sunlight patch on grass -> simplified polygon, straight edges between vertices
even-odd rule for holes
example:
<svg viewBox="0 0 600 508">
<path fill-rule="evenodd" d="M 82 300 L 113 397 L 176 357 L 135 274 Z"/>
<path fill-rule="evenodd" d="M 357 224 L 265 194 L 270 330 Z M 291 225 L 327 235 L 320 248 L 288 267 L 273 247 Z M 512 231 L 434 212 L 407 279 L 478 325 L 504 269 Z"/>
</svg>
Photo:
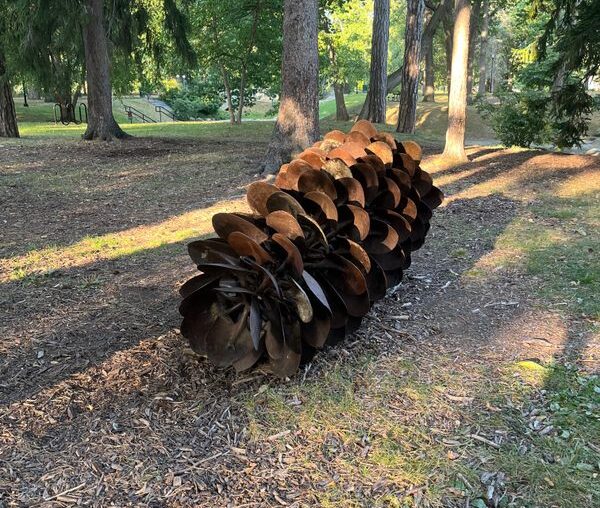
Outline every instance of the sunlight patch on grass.
<svg viewBox="0 0 600 508">
<path fill-rule="evenodd" d="M 74 244 L 63 247 L 49 247 L 31 251 L 24 255 L 0 260 L 0 282 L 23 279 L 29 276 L 43 274 L 54 270 L 86 265 L 101 260 L 114 259 L 207 234 L 212 232 L 212 215 L 221 212 L 245 212 L 249 210 L 245 200 L 244 199 L 222 201 L 210 207 L 191 211 L 156 224 L 140 226 L 114 233 L 97 236 L 89 236 Z"/>
<path fill-rule="evenodd" d="M 486 475 L 501 475 L 505 484 L 504 499 L 498 506 L 591 506 L 600 499 L 600 489 L 595 487 L 600 454 L 586 444 L 597 442 L 599 427 L 597 394 L 600 388 L 597 376 L 586 375 L 567 366 L 534 364 L 530 362 L 508 363 L 491 370 L 490 365 L 476 361 L 459 363 L 442 355 L 424 360 L 425 364 L 393 355 L 382 359 L 356 357 L 330 366 L 315 379 L 283 385 L 264 386 L 257 394 L 245 396 L 252 441 L 266 453 L 282 454 L 291 469 L 315 486 L 311 494 L 321 506 L 362 506 L 367 498 L 371 506 L 413 506 L 417 497 L 428 506 L 456 506 L 468 499 L 491 507 Z M 271 436 L 280 436 L 283 429 L 290 432 L 276 441 Z"/>
</svg>

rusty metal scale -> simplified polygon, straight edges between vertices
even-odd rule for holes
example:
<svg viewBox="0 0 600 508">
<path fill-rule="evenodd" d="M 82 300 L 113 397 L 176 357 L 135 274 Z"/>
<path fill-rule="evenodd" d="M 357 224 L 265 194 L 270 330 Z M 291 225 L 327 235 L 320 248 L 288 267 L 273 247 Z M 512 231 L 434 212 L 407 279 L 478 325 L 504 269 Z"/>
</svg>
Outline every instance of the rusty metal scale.
<svg viewBox="0 0 600 508">
<path fill-rule="evenodd" d="M 216 365 L 243 371 L 259 364 L 280 378 L 293 375 L 302 363 L 326 345 L 338 342 L 358 327 L 374 301 L 383 298 L 387 289 L 401 280 L 403 271 L 410 265 L 411 253 L 423 245 L 433 210 L 441 204 L 444 195 L 432 182 L 431 176 L 420 167 L 421 147 L 413 141 L 397 142 L 390 133 L 380 132 L 369 122 L 362 120 L 354 124 L 350 132 L 333 131 L 281 168 L 273 184 L 258 181 L 248 186 L 247 199 L 253 214 L 221 213 L 213 216 L 213 227 L 218 237 L 189 243 L 189 254 L 201 273 L 182 285 L 180 312 L 183 316 L 181 331 L 195 351 Z"/>
</svg>

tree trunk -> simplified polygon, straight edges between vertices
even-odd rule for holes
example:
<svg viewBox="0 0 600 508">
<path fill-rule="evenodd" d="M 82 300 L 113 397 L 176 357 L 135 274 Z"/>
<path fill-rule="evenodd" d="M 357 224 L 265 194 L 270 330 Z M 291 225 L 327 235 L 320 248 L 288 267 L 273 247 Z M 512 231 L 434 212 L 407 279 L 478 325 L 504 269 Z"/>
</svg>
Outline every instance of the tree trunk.
<svg viewBox="0 0 600 508">
<path fill-rule="evenodd" d="M 433 44 L 429 44 L 424 48 L 425 54 L 425 82 L 423 102 L 435 102 L 435 80 L 434 63 Z"/>
<path fill-rule="evenodd" d="M 469 0 L 456 0 L 456 12 L 454 25 L 451 82 L 449 98 L 448 123 L 445 146 L 443 156 L 451 160 L 460 161 L 468 161 L 464 147 L 466 121 L 467 75 L 469 44 L 469 30 L 471 15 L 471 6 Z"/>
<path fill-rule="evenodd" d="M 340 83 L 334 82 L 333 84 L 336 106 L 336 121 L 349 121 L 349 115 L 346 107 L 344 95 L 344 85 Z"/>
<path fill-rule="evenodd" d="M 484 95 L 486 91 L 487 71 L 487 57 L 488 47 L 489 25 L 489 0 L 483 0 L 483 15 L 482 28 L 480 34 L 479 70 L 478 77 L 479 80 L 478 85 L 478 95 Z"/>
<path fill-rule="evenodd" d="M 220 65 L 225 90 L 226 98 L 230 120 L 230 124 L 234 125 L 236 122 L 235 112 L 233 107 L 232 94 L 230 85 L 226 69 L 225 69 L 224 65 Z"/>
<path fill-rule="evenodd" d="M 88 111 L 89 117 L 87 129 L 83 136 L 86 140 L 99 139 L 107 141 L 117 138 L 121 139 L 129 136 L 119 127 L 114 118 L 112 110 L 112 90 L 110 78 L 110 66 L 104 20 L 103 0 L 86 0 L 87 22 L 84 26 L 83 33 L 88 89 Z"/>
<path fill-rule="evenodd" d="M 423 102 L 435 102 L 434 94 L 435 84 L 434 64 L 433 41 L 439 25 L 446 16 L 452 5 L 452 0 L 442 0 L 429 18 L 424 28 L 423 33 L 421 47 L 421 56 L 424 60 L 425 64 L 425 69 L 424 92 Z"/>
<path fill-rule="evenodd" d="M 239 103 L 237 123 L 241 125 L 243 112 L 245 96 L 245 86 L 246 82 L 248 61 L 254 48 L 261 7 L 260 0 L 258 0 L 256 4 L 253 16 L 253 20 L 247 49 L 245 58 L 243 62 L 240 79 L 239 96 Z"/>
<path fill-rule="evenodd" d="M 337 55 L 333 44 L 330 38 L 327 38 L 327 43 L 331 68 L 332 67 L 334 70 L 335 79 L 333 81 L 333 85 L 336 107 L 336 121 L 349 121 L 349 115 L 346 107 L 344 95 L 344 83 L 339 81 L 337 75 L 338 68 L 337 67 Z"/>
<path fill-rule="evenodd" d="M 318 0 L 284 0 L 283 44 L 282 63 L 282 87 L 278 117 L 263 165 L 263 172 L 275 173 L 285 161 L 290 160 L 291 156 L 309 146 L 317 140 L 319 135 L 318 87 Z"/>
<path fill-rule="evenodd" d="M 452 60 L 453 54 L 453 36 L 452 9 L 447 14 L 444 19 L 444 32 L 445 36 L 444 40 L 445 44 L 446 64 L 446 82 L 447 92 L 450 93 L 451 79 Z"/>
<path fill-rule="evenodd" d="M 388 45 L 389 37 L 390 0 L 374 0 L 374 11 L 371 53 L 370 76 L 369 88 L 363 109 L 367 106 L 365 112 L 361 111 L 361 118 L 365 118 L 375 123 L 386 123 L 387 70 Z"/>
<path fill-rule="evenodd" d="M 476 41 L 476 36 L 478 31 L 480 10 L 481 8 L 481 0 L 474 0 L 472 10 L 471 20 L 470 24 L 469 43 L 467 85 L 467 104 L 472 104 L 473 100 L 473 64 Z"/>
<path fill-rule="evenodd" d="M 19 134 L 15 109 L 14 102 L 12 95 L 12 89 L 7 74 L 3 53 L 0 50 L 0 137 L 5 137 L 18 138 Z"/>
<path fill-rule="evenodd" d="M 405 47 L 402 80 L 402 86 L 400 94 L 398 122 L 397 121 L 396 131 L 406 133 L 414 133 L 416 120 L 416 113 L 418 96 L 419 68 L 421 45 L 421 38 L 423 30 L 423 20 L 425 8 L 424 0 L 407 0 L 407 7 L 405 37 Z"/>
</svg>

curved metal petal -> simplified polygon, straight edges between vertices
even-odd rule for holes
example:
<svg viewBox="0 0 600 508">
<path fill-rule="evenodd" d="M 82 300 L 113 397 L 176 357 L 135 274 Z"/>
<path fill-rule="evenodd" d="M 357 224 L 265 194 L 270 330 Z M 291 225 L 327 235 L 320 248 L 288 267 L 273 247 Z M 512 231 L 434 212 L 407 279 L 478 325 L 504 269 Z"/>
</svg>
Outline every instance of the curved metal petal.
<svg viewBox="0 0 600 508">
<path fill-rule="evenodd" d="M 363 244 L 365 249 L 370 254 L 385 254 L 390 252 L 395 248 L 399 241 L 399 237 L 396 231 L 388 224 L 378 219 L 371 218 L 371 226 L 369 234 Z"/>
<path fill-rule="evenodd" d="M 379 180 L 376 172 L 371 165 L 364 163 L 358 163 L 351 167 L 351 169 L 354 178 L 358 180 L 363 187 L 366 202 L 369 203 L 375 198 L 378 192 Z"/>
<path fill-rule="evenodd" d="M 370 220 L 368 212 L 363 208 L 353 205 L 348 204 L 338 208 L 340 229 L 344 231 L 355 231 L 356 235 L 351 235 L 355 241 L 362 241 L 369 235 L 370 227 Z"/>
<path fill-rule="evenodd" d="M 416 163 L 420 162 L 422 158 L 422 149 L 420 145 L 414 141 L 410 140 L 407 140 L 400 143 L 399 149 L 410 156 Z"/>
<path fill-rule="evenodd" d="M 198 240 L 188 243 L 188 252 L 191 258 L 197 265 L 202 263 L 211 262 L 215 262 L 219 263 L 224 261 L 233 264 L 237 264 L 238 260 L 235 253 L 224 239 L 218 238 L 210 238 L 212 239 Z"/>
<path fill-rule="evenodd" d="M 307 162 L 311 167 L 313 169 L 319 170 L 323 166 L 325 162 L 325 157 L 309 149 L 302 152 L 298 155 L 298 158 Z"/>
<path fill-rule="evenodd" d="M 313 203 L 317 206 L 320 211 L 320 213 L 324 219 L 332 221 L 337 222 L 338 218 L 338 213 L 337 208 L 331 198 L 326 194 L 322 192 L 318 191 L 312 191 L 304 194 L 304 199 L 309 201 Z M 315 217 L 318 222 L 319 222 L 319 219 Z"/>
<path fill-rule="evenodd" d="M 356 122 L 351 128 L 351 132 L 356 131 L 363 133 L 366 137 L 370 139 L 375 136 L 376 136 L 378 132 L 371 122 L 367 120 L 361 119 Z"/>
<path fill-rule="evenodd" d="M 365 207 L 365 196 L 363 186 L 355 179 L 351 177 L 349 178 L 342 178 L 335 181 L 336 188 L 338 195 L 338 204 L 342 204 L 347 203 L 362 207 Z"/>
<path fill-rule="evenodd" d="M 312 191 L 319 191 L 329 196 L 334 201 L 337 197 L 337 193 L 332 179 L 326 171 L 314 171 L 307 172 L 302 175 L 298 181 L 298 190 L 302 193 L 306 194 Z"/>
<path fill-rule="evenodd" d="M 333 149 L 328 152 L 328 157 L 331 159 L 339 159 L 343 161 L 349 168 L 356 163 L 356 158 L 353 157 L 346 149 L 342 148 L 343 145 L 340 146 Z"/>
<path fill-rule="evenodd" d="M 246 198 L 250 208 L 263 217 L 267 215 L 268 213 L 266 206 L 267 199 L 274 193 L 280 191 L 280 189 L 274 185 L 261 181 L 257 182 L 253 182 L 248 186 Z"/>
<path fill-rule="evenodd" d="M 358 131 L 351 131 L 346 138 L 346 142 L 350 142 L 358 144 L 363 149 L 367 147 L 371 142 L 369 138 L 365 136 L 362 132 Z"/>
<path fill-rule="evenodd" d="M 410 237 L 412 229 L 410 224 L 407 219 L 400 214 L 392 210 L 384 210 L 378 211 L 378 216 L 390 225 L 391 225 L 398 235 L 399 242 L 403 242 Z"/>
<path fill-rule="evenodd" d="M 379 179 L 379 192 L 376 198 L 372 201 L 371 206 L 373 207 L 377 207 L 393 209 L 397 207 L 400 203 L 401 197 L 401 191 L 392 178 L 384 177 Z"/>
<path fill-rule="evenodd" d="M 358 161 L 369 165 L 374 169 L 378 176 L 384 176 L 386 172 L 386 167 L 382 160 L 376 155 L 372 154 L 367 155 L 359 158 Z"/>
<path fill-rule="evenodd" d="M 376 135 L 371 138 L 375 141 L 381 141 L 386 143 L 393 151 L 397 150 L 397 144 L 394 138 L 390 133 L 379 131 Z"/>
<path fill-rule="evenodd" d="M 218 236 L 226 240 L 227 240 L 230 233 L 237 231 L 241 232 L 254 240 L 259 244 L 268 239 L 268 235 L 253 224 L 238 216 L 230 213 L 218 213 L 213 216 L 212 221 L 213 227 Z"/>
<path fill-rule="evenodd" d="M 433 184 L 432 177 L 426 172 L 417 167 L 413 180 L 412 184 L 418 191 L 421 196 L 425 196 L 432 188 Z"/>
<path fill-rule="evenodd" d="M 297 241 L 299 240 L 304 241 L 304 234 L 300 225 L 294 216 L 287 212 L 282 210 L 277 210 L 266 215 L 266 222 L 269 227 L 293 241 Z"/>
<path fill-rule="evenodd" d="M 286 257 L 285 262 L 286 265 L 292 267 L 293 270 L 296 277 L 300 277 L 304 269 L 304 265 L 301 254 L 295 244 L 285 236 L 279 233 L 275 233 L 272 237 L 273 241 L 279 246 L 280 246 Z"/>
<path fill-rule="evenodd" d="M 298 190 L 298 185 L 297 187 L 298 180 L 303 173 L 313 170 L 309 163 L 300 159 L 294 159 L 288 164 L 284 164 L 278 172 L 274 183 L 279 189 L 294 190 Z"/>
<path fill-rule="evenodd" d="M 329 140 L 331 139 L 336 141 L 340 143 L 340 144 L 344 143 L 346 137 L 345 133 L 339 130 L 333 130 L 331 131 L 330 131 L 324 135 L 324 140 Z"/>
<path fill-rule="evenodd" d="M 410 190 L 412 186 L 412 181 L 410 177 L 406 172 L 396 168 L 391 168 L 389 171 L 389 177 L 394 180 L 396 184 L 400 189 L 402 195 L 407 194 Z"/>
<path fill-rule="evenodd" d="M 339 147 L 340 150 L 344 150 L 354 158 L 357 159 L 360 157 L 366 156 L 367 154 L 364 147 L 359 144 L 360 143 L 346 141 L 344 144 Z"/>
<path fill-rule="evenodd" d="M 227 241 L 234 251 L 240 256 L 251 256 L 258 264 L 263 265 L 267 263 L 271 263 L 274 261 L 270 254 L 267 251 L 251 238 L 243 233 L 236 231 L 230 233 Z"/>
<path fill-rule="evenodd" d="M 394 161 L 394 167 L 398 167 L 398 168 L 403 170 L 412 178 L 414 175 L 417 167 L 417 163 L 408 155 L 404 153 L 397 153 L 397 160 Z"/>
<path fill-rule="evenodd" d="M 272 194 L 267 200 L 266 206 L 269 213 L 279 210 L 285 211 L 294 216 L 306 213 L 305 211 L 295 198 L 284 192 L 280 191 Z"/>
<path fill-rule="evenodd" d="M 384 142 L 380 141 L 376 141 L 366 146 L 365 151 L 369 154 L 373 154 L 380 158 L 386 167 L 392 167 L 393 161 L 393 154 L 392 150 L 388 144 Z"/>
<path fill-rule="evenodd" d="M 433 186 L 431 190 L 422 198 L 422 201 L 432 210 L 440 206 L 444 199 L 444 195 L 442 191 L 437 187 Z"/>
</svg>

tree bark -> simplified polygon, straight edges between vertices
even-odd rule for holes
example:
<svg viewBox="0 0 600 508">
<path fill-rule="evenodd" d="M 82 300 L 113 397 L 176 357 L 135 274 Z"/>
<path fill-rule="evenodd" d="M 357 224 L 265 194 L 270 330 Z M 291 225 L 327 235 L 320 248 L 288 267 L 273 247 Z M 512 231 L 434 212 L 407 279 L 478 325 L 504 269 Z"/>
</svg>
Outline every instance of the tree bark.
<svg viewBox="0 0 600 508">
<path fill-rule="evenodd" d="M 327 42 L 330 64 L 334 71 L 333 87 L 336 106 L 336 121 L 349 121 L 349 115 L 346 107 L 344 95 L 344 84 L 338 80 L 337 73 L 337 57 L 335 49 L 331 40 L 327 37 Z"/>
<path fill-rule="evenodd" d="M 243 112 L 245 96 L 245 88 L 246 82 L 248 61 L 253 50 L 255 42 L 261 7 L 260 0 L 258 0 L 255 7 L 249 41 L 245 57 L 242 63 L 242 67 L 240 79 L 239 96 L 239 103 L 237 123 L 241 125 Z"/>
<path fill-rule="evenodd" d="M 489 0 L 483 0 L 483 15 L 482 28 L 480 34 L 479 70 L 478 77 L 479 80 L 478 85 L 478 95 L 484 95 L 486 91 L 487 71 L 487 56 L 488 48 L 489 26 Z"/>
<path fill-rule="evenodd" d="M 319 135 L 318 87 L 318 0 L 284 0 L 283 44 L 282 63 L 282 87 L 278 117 L 262 168 L 264 172 L 275 173 L 285 161 L 290 160 L 291 156 L 309 146 L 317 140 Z"/>
<path fill-rule="evenodd" d="M 335 99 L 336 105 L 336 121 L 349 121 L 349 115 L 346 107 L 344 95 L 344 85 L 340 83 L 334 82 L 333 86 L 334 90 Z"/>
<path fill-rule="evenodd" d="M 467 80 L 470 23 L 471 17 L 471 6 L 469 0 L 456 0 L 456 10 L 454 26 L 450 93 L 449 96 L 448 127 L 446 135 L 446 141 L 443 156 L 451 160 L 460 161 L 468 161 L 464 147 L 466 120 Z"/>
<path fill-rule="evenodd" d="M 453 31 L 452 10 L 449 10 L 444 18 L 444 32 L 445 36 L 444 40 L 445 44 L 446 64 L 446 82 L 447 92 L 450 93 L 451 79 L 452 60 L 453 54 Z"/>
<path fill-rule="evenodd" d="M 112 110 L 112 90 L 110 78 L 110 67 L 107 40 L 104 24 L 104 0 L 86 0 L 87 21 L 83 29 L 83 35 L 88 88 L 88 126 L 82 138 L 89 140 L 96 139 L 109 141 L 115 138 L 123 139 L 128 136 L 115 121 Z"/>
<path fill-rule="evenodd" d="M 0 137 L 18 138 L 19 136 L 15 107 L 12 95 L 12 88 L 8 79 L 3 53 L 0 50 Z"/>
<path fill-rule="evenodd" d="M 423 102 L 435 102 L 435 77 L 434 62 L 433 45 L 431 44 L 422 49 L 425 51 L 425 59 L 424 57 L 425 65 L 425 74 L 424 91 Z"/>
<path fill-rule="evenodd" d="M 472 6 L 472 12 L 470 25 L 469 42 L 467 86 L 467 104 L 472 104 L 473 100 L 473 69 L 474 57 L 476 42 L 476 36 L 478 31 L 481 6 L 481 0 L 474 0 Z"/>
<path fill-rule="evenodd" d="M 435 82 L 434 64 L 433 41 L 434 37 L 441 22 L 446 16 L 452 4 L 452 0 L 442 0 L 433 12 L 424 27 L 421 46 L 421 56 L 424 60 L 425 66 L 424 95 L 423 102 L 434 102 Z"/>
<path fill-rule="evenodd" d="M 360 116 L 375 123 L 386 123 L 387 71 L 388 44 L 389 38 L 390 0 L 374 0 L 374 11 L 371 52 L 370 79 L 368 92 Z"/>
<path fill-rule="evenodd" d="M 400 95 L 398 120 L 396 128 L 396 132 L 410 133 L 414 133 L 416 120 L 416 114 L 418 95 L 419 73 L 419 69 L 421 45 L 421 39 L 423 31 L 423 22 L 425 7 L 424 0 L 407 0 L 407 7 L 405 37 L 405 47 L 403 64 L 402 85 Z"/>
<path fill-rule="evenodd" d="M 229 115 L 230 117 L 230 124 L 233 125 L 236 123 L 235 111 L 234 110 L 232 98 L 232 94 L 230 85 L 226 69 L 222 63 L 220 66 L 223 79 L 224 86 Z"/>
</svg>

